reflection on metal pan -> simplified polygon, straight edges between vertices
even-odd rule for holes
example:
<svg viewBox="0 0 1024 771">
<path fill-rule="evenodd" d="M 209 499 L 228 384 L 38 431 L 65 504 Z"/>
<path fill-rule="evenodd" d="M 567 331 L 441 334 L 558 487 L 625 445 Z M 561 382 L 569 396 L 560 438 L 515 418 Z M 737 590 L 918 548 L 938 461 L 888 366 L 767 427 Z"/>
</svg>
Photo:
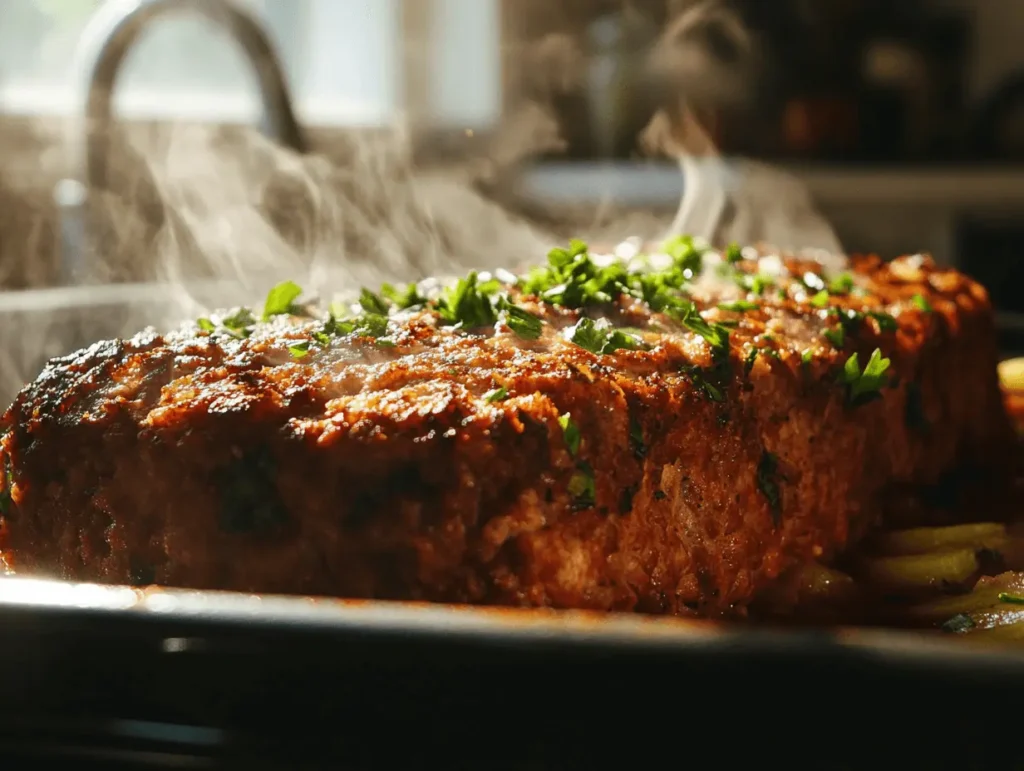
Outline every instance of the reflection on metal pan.
<svg viewBox="0 0 1024 771">
<path fill-rule="evenodd" d="M 64 613 L 143 619 L 190 625 L 211 625 L 316 634 L 395 636 L 450 642 L 542 643 L 562 647 L 609 646 L 696 654 L 716 653 L 738 655 L 747 653 L 791 655 L 803 652 L 843 656 L 870 657 L 880 664 L 934 667 L 949 671 L 993 672 L 1024 678 L 1024 656 L 1009 650 L 974 645 L 932 633 L 848 628 L 788 629 L 669 617 L 570 611 L 449 606 L 418 603 L 254 595 L 226 592 L 124 587 L 9 577 L 0 579 L 0 618 L 20 609 L 41 615 Z M 163 647 L 169 653 L 184 651 L 193 637 L 184 637 Z"/>
</svg>

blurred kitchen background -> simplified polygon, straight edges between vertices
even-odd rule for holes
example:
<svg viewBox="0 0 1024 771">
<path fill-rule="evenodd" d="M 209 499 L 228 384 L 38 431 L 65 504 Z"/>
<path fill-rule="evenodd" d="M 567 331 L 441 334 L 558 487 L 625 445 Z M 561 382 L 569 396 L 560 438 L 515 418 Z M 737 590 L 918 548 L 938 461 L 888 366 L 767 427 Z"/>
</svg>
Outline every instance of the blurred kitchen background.
<svg viewBox="0 0 1024 771">
<path fill-rule="evenodd" d="M 834 237 L 846 252 L 927 252 L 974 275 L 990 287 L 1006 330 L 1024 329 L 1024 259 L 1024 2 L 1012 0 L 243 0 L 237 3 L 258 21 L 280 63 L 288 94 L 276 93 L 264 59 L 257 69 L 248 59 L 260 43 L 244 25 L 219 23 L 194 9 L 204 1 L 103 3 L 98 0 L 1 0 L 0 28 L 0 397 L 39 368 L 40 360 L 101 336 L 171 319 L 186 307 L 237 301 L 236 294 L 296 270 L 315 285 L 420 275 L 477 263 L 531 260 L 551 238 L 580 234 L 592 239 L 661 235 L 679 223 L 684 192 L 704 202 L 696 176 L 729 174 L 734 189 L 768 170 L 759 197 L 714 210 L 708 223 L 771 200 L 808 194 L 826 231 L 795 216 L 773 230 L 774 209 L 732 232 L 794 240 Z M 141 4 L 162 7 L 137 28 L 100 25 L 96 12 L 116 21 Z M 264 111 L 260 94 L 292 105 L 295 121 Z M 103 63 L 90 83 L 90 51 Z M 678 155 L 715 162 L 680 164 Z"/>
</svg>

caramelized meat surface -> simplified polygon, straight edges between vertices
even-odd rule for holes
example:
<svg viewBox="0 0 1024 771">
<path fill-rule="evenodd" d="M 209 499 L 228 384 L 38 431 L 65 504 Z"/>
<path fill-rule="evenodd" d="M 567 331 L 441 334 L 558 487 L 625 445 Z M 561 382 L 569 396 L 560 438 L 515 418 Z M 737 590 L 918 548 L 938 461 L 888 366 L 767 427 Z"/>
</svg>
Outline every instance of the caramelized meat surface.
<svg viewBox="0 0 1024 771">
<path fill-rule="evenodd" d="M 771 280 L 761 277 L 771 254 L 731 267 L 748 280 L 695 280 L 687 292 L 701 313 L 687 322 L 626 294 L 599 308 L 571 309 L 512 288 L 508 297 L 545 322 L 535 335 L 521 333 L 508 315 L 483 328 L 451 327 L 434 307 L 392 312 L 385 335 L 350 328 L 325 336 L 323 320 L 281 315 L 241 336 L 205 323 L 165 336 L 150 332 L 54 360 L 18 397 L 1 422 L 3 555 L 16 571 L 79 580 L 353 597 L 712 614 L 739 612 L 785 572 L 811 560 L 827 561 L 874 525 L 877 498 L 891 483 L 932 483 L 955 466 L 998 458 L 1013 438 L 998 389 L 993 319 L 986 293 L 977 283 L 919 257 L 855 260 L 843 290 L 827 291 L 816 263 L 779 258 Z M 614 326 L 586 337 L 577 322 L 584 315 L 607 318 Z M 612 330 L 631 337 L 622 347 L 600 346 Z"/>
</svg>

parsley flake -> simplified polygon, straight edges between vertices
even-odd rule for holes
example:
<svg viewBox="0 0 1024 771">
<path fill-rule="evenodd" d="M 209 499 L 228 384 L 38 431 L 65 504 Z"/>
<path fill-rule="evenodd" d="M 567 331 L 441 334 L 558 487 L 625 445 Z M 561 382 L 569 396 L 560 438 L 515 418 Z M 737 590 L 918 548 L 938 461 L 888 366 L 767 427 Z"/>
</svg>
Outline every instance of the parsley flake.
<svg viewBox="0 0 1024 771">
<path fill-rule="evenodd" d="M 337 319 L 332 315 L 325 324 L 319 335 L 314 337 L 320 342 L 334 335 L 354 335 L 358 337 L 367 337 L 377 339 L 385 336 L 388 331 L 388 317 L 379 314 L 365 313 L 361 315 L 347 319 Z"/>
<path fill-rule="evenodd" d="M 295 358 L 300 359 L 307 355 L 312 344 L 308 341 L 302 341 L 289 346 L 289 351 Z"/>
<path fill-rule="evenodd" d="M 414 282 L 407 284 L 404 288 L 399 289 L 388 283 L 383 284 L 380 289 L 380 295 L 396 307 L 402 310 L 426 304 L 428 299 L 420 294 L 418 284 Z"/>
<path fill-rule="evenodd" d="M 731 302 L 720 303 L 717 307 L 722 310 L 736 312 L 743 312 L 756 310 L 761 307 L 758 303 L 746 301 L 735 301 Z"/>
<path fill-rule="evenodd" d="M 748 353 L 744 360 L 744 374 L 748 375 L 751 371 L 755 363 L 759 353 L 759 349 L 756 347 L 752 347 Z"/>
<path fill-rule="evenodd" d="M 593 320 L 586 318 L 582 318 L 572 329 L 569 339 L 577 345 L 595 354 L 601 354 L 607 339 L 605 332 L 597 327 Z"/>
<path fill-rule="evenodd" d="M 519 338 L 527 340 L 536 340 L 542 335 L 542 322 L 540 318 L 502 297 L 498 302 L 497 306 L 503 317 L 505 323 Z"/>
<path fill-rule="evenodd" d="M 1024 596 L 1003 592 L 998 594 L 998 600 L 1003 603 L 1014 604 L 1024 604 Z"/>
<path fill-rule="evenodd" d="M 841 350 L 845 344 L 845 333 L 844 328 L 841 326 L 834 329 L 827 329 L 823 332 L 823 336 L 837 349 Z"/>
<path fill-rule="evenodd" d="M 714 356 L 718 358 L 728 353 L 730 330 L 721 324 L 707 323 L 691 302 L 685 309 L 671 311 L 670 315 L 686 328 L 702 337 L 711 346 Z"/>
<path fill-rule="evenodd" d="M 882 357 L 880 350 L 876 348 L 862 371 L 860 369 L 857 353 L 852 354 L 847 361 L 839 380 L 846 388 L 848 404 L 853 407 L 860 406 L 880 397 L 880 390 L 886 381 L 885 374 L 890 365 L 890 360 Z"/>
<path fill-rule="evenodd" d="M 389 312 L 389 307 L 387 302 L 380 296 L 364 287 L 360 292 L 359 303 L 364 312 L 387 316 Z"/>
<path fill-rule="evenodd" d="M 779 474 L 778 469 L 778 459 L 773 453 L 763 450 L 757 469 L 757 486 L 767 500 L 773 521 L 776 526 L 780 523 L 782 511 L 782 504 L 781 491 L 778 481 Z"/>
<path fill-rule="evenodd" d="M 898 331 L 898 323 L 892 315 L 884 312 L 876 311 L 869 311 L 866 315 L 877 322 L 881 331 L 886 332 Z"/>
<path fill-rule="evenodd" d="M 593 469 L 588 463 L 582 461 L 577 464 L 577 468 L 571 477 L 568 484 L 568 491 L 572 497 L 574 508 L 579 509 L 589 508 L 594 505 L 596 498 L 596 486 Z"/>
<path fill-rule="evenodd" d="M 758 296 L 762 295 L 766 289 L 775 286 L 775 280 L 771 275 L 764 273 L 760 273 L 752 275 L 739 273 L 736 278 L 736 281 L 739 286 Z"/>
<path fill-rule="evenodd" d="M 812 297 L 810 301 L 811 305 L 818 308 L 825 308 L 829 304 L 830 298 L 829 292 L 825 290 L 821 290 Z"/>
<path fill-rule="evenodd" d="M 853 290 L 855 283 L 852 274 L 848 272 L 844 272 L 832 280 L 828 286 L 828 291 L 833 294 L 841 295 L 848 294 Z"/>
<path fill-rule="evenodd" d="M 710 400 L 717 403 L 721 403 L 725 401 L 725 396 L 722 390 L 708 379 L 705 373 L 699 367 L 689 367 L 684 369 L 694 387 L 701 391 Z"/>
<path fill-rule="evenodd" d="M 927 298 L 921 294 L 915 294 L 912 299 L 915 306 L 924 313 L 933 313 L 933 307 Z"/>
<path fill-rule="evenodd" d="M 265 321 L 276 315 L 285 315 L 293 312 L 293 304 L 302 293 L 302 289 L 292 281 L 286 281 L 277 285 L 270 290 L 265 301 L 263 313 L 263 320 Z"/>
<path fill-rule="evenodd" d="M 559 417 L 558 421 L 563 431 L 563 435 L 570 454 L 575 458 L 578 454 L 581 442 L 581 436 L 577 426 L 568 412 Z"/>
<path fill-rule="evenodd" d="M 508 389 L 504 386 L 500 386 L 484 394 L 484 400 L 488 403 L 496 403 L 505 400 L 508 396 Z"/>
<path fill-rule="evenodd" d="M 688 236 L 677 236 L 667 240 L 662 246 L 663 251 L 673 259 L 674 266 L 683 273 L 685 278 L 691 278 L 701 274 L 703 267 L 703 251 L 695 245 L 692 238 Z"/>
<path fill-rule="evenodd" d="M 569 248 L 553 248 L 548 255 L 548 266 L 532 270 L 521 282 L 524 293 L 537 296 L 547 302 L 571 308 L 608 304 L 630 290 L 630 275 L 623 264 L 617 262 L 601 268 L 591 259 L 586 243 L 575 240 L 570 242 Z"/>
<path fill-rule="evenodd" d="M 229 316 L 222 319 L 221 324 L 229 333 L 236 337 L 248 337 L 251 332 L 251 327 L 256 324 L 256 319 L 251 311 L 247 308 L 242 307 Z"/>
<path fill-rule="evenodd" d="M 459 280 L 454 287 L 449 288 L 437 304 L 437 311 L 445 324 L 466 329 L 474 329 L 494 324 L 497 319 L 497 315 L 489 297 L 478 286 L 478 275 L 474 270 L 465 278 Z"/>
<path fill-rule="evenodd" d="M 634 350 L 641 348 L 641 343 L 634 337 L 620 330 L 613 329 L 607 319 L 602 319 L 596 322 L 585 316 L 573 327 L 569 330 L 568 337 L 572 342 L 596 355 L 609 354 L 621 349 Z"/>
</svg>

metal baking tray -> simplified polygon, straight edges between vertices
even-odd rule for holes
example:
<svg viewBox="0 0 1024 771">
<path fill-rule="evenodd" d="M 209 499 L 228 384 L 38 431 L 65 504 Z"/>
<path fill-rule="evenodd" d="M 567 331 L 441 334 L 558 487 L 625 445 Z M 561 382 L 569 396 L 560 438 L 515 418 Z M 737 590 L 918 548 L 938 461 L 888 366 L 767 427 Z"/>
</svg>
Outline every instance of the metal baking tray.
<svg viewBox="0 0 1024 771">
<path fill-rule="evenodd" d="M 911 752 L 915 767 L 991 768 L 1015 743 L 997 738 L 1024 683 L 1024 652 L 979 648 L 927 634 L 864 629 L 790 629 L 629 615 L 473 608 L 72 584 L 10 577 L 0 581 L 0 762 L 14 759 L 27 769 L 55 757 L 74 758 L 79 768 L 429 768 L 596 768 L 621 757 L 638 769 L 692 745 L 724 740 L 730 767 L 777 751 L 786 736 L 800 734 L 801 754 L 819 742 L 829 746 L 828 755 L 813 754 L 813 768 L 877 768 L 878 753 Z M 804 765 L 799 752 L 786 765 Z"/>
</svg>

